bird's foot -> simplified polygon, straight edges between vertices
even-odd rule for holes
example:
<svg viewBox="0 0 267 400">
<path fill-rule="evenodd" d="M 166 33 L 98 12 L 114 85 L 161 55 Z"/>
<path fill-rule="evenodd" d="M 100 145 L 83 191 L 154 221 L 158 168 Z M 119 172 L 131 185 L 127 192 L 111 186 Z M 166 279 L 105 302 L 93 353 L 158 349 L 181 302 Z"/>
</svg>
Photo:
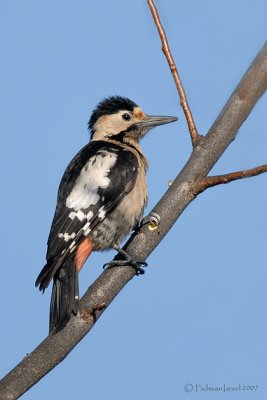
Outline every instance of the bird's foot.
<svg viewBox="0 0 267 400">
<path fill-rule="evenodd" d="M 117 259 L 119 260 L 114 260 L 104 264 L 103 267 L 103 269 L 107 269 L 118 266 L 131 266 L 135 269 L 136 275 L 140 275 L 145 273 L 144 268 L 145 266 L 146 268 L 147 264 L 146 262 L 139 261 L 132 259 L 123 260 Z"/>
<path fill-rule="evenodd" d="M 115 257 L 115 259 L 103 265 L 103 269 L 107 269 L 118 266 L 131 266 L 135 269 L 136 275 L 140 275 L 145 273 L 144 268 L 148 265 L 146 262 L 137 260 L 132 257 L 126 252 L 119 247 L 118 246 L 114 246 L 114 250 L 118 251 L 118 255 Z M 123 256 L 125 258 L 123 259 L 118 259 L 117 260 L 117 256 Z"/>
</svg>

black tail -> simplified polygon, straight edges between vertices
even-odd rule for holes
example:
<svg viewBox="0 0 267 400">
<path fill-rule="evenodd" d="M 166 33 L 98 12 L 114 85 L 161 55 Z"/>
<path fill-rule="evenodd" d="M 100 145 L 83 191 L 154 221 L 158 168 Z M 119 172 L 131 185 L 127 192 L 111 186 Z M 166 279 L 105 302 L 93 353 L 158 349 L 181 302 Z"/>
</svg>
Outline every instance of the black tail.
<svg viewBox="0 0 267 400">
<path fill-rule="evenodd" d="M 72 254 L 65 260 L 60 259 L 55 263 L 52 258 L 44 267 L 37 278 L 35 285 L 43 292 L 48 286 L 51 280 L 53 279 L 53 284 L 50 307 L 50 312 L 49 333 L 55 333 L 64 328 L 64 327 L 70 318 L 72 313 L 77 315 L 79 299 L 78 276 L 74 263 L 75 254 Z"/>
<path fill-rule="evenodd" d="M 75 267 L 74 262 L 74 255 L 71 255 L 66 261 L 54 277 L 53 284 L 50 307 L 50 312 L 49 333 L 55 333 L 63 329 L 69 320 L 72 314 L 77 314 L 78 310 L 79 297 L 78 278 L 78 274 Z"/>
</svg>

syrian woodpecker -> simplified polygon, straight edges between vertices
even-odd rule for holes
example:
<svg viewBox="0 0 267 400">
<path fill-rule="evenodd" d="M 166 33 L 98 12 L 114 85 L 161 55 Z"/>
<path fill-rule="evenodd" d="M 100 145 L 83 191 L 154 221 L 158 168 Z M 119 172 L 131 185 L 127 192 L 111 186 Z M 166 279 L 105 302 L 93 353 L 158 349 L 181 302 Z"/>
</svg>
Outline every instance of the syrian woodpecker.
<svg viewBox="0 0 267 400">
<path fill-rule="evenodd" d="M 92 251 L 103 250 L 114 248 L 125 257 L 125 261 L 119 260 L 115 263 L 131 265 L 136 269 L 137 273 L 143 272 L 140 262 L 131 259 L 125 252 L 120 249 L 119 245 L 140 221 L 147 201 L 146 171 L 148 164 L 139 144 L 140 139 L 152 128 L 159 125 L 176 121 L 177 117 L 161 116 L 147 116 L 140 107 L 132 101 L 126 98 L 118 96 L 112 96 L 100 102 L 93 112 L 88 125 L 91 135 L 91 139 L 72 160 L 66 169 L 61 181 L 59 188 L 56 208 L 48 240 L 47 261 L 36 280 L 36 285 L 43 292 L 53 278 L 53 285 L 50 310 L 50 333 L 54 333 L 60 330 L 66 325 L 72 314 L 77 314 L 79 301 L 78 284 L 78 273 Z"/>
</svg>

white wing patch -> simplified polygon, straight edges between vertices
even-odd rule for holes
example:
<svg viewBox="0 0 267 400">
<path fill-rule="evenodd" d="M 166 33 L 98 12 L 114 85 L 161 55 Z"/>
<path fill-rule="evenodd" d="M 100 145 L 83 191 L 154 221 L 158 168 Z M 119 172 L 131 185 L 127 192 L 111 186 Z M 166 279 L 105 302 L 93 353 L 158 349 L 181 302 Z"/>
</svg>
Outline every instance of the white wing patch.
<svg viewBox="0 0 267 400">
<path fill-rule="evenodd" d="M 59 233 L 58 236 L 60 238 L 64 238 L 64 239 L 67 243 L 70 239 L 74 239 L 76 235 L 76 233 L 74 232 L 70 234 L 66 233 L 62 234 L 64 233 Z"/>
<path fill-rule="evenodd" d="M 68 216 L 71 220 L 77 219 L 85 225 L 82 228 L 83 235 L 86 236 L 91 232 L 90 222 L 94 215 L 93 211 L 84 212 L 83 210 L 88 209 L 91 205 L 95 205 L 100 199 L 99 188 L 107 188 L 110 182 L 108 175 L 111 169 L 115 164 L 117 159 L 117 155 L 105 150 L 101 150 L 95 154 L 97 155 L 92 156 L 82 169 L 80 174 L 76 181 L 72 190 L 68 197 L 66 199 L 66 206 L 72 210 Z M 72 252 L 76 249 L 76 241 L 74 240 L 76 236 L 76 232 L 70 233 L 65 232 L 57 234 L 59 238 L 61 238 L 66 242 L 70 242 L 69 247 L 69 251 Z M 105 219 L 106 213 L 104 206 L 101 206 L 97 212 L 97 217 L 101 220 Z M 104 196 L 102 196 L 102 201 L 104 201 Z"/>
<path fill-rule="evenodd" d="M 103 205 L 99 210 L 98 214 L 98 218 L 101 220 L 103 220 L 105 218 L 106 214 L 104 207 Z"/>
<path fill-rule="evenodd" d="M 107 177 L 110 170 L 115 164 L 117 159 L 117 155 L 102 149 L 89 159 L 89 160 L 83 168 L 71 192 L 66 200 L 66 206 L 75 210 L 77 213 L 70 213 L 70 218 L 74 219 L 76 215 L 81 221 L 86 217 L 80 210 L 88 208 L 91 205 L 95 205 L 99 201 L 100 197 L 98 193 L 98 188 L 107 188 L 111 180 Z"/>
</svg>

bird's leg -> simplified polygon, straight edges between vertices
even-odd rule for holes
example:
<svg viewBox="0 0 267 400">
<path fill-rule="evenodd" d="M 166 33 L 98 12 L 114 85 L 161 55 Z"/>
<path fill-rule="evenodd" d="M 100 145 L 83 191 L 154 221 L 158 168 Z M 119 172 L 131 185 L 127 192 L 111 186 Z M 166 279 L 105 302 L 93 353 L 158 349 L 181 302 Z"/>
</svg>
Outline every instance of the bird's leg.
<svg viewBox="0 0 267 400">
<path fill-rule="evenodd" d="M 117 266 L 131 266 L 135 269 L 136 273 L 136 275 L 144 274 L 145 272 L 143 268 L 147 266 L 147 262 L 141 261 L 136 260 L 123 250 L 116 244 L 112 247 L 118 252 L 118 254 L 115 258 L 115 259 L 105 264 L 104 264 L 103 268 L 109 268 Z M 117 259 L 117 256 L 122 256 L 125 258 L 123 259 Z"/>
<path fill-rule="evenodd" d="M 150 230 L 154 230 L 157 229 L 160 223 L 160 215 L 154 212 L 152 212 L 141 220 L 141 222 L 133 229 L 133 233 L 137 233 L 137 235 L 139 231 L 143 226 L 148 224 L 148 226 Z"/>
</svg>

